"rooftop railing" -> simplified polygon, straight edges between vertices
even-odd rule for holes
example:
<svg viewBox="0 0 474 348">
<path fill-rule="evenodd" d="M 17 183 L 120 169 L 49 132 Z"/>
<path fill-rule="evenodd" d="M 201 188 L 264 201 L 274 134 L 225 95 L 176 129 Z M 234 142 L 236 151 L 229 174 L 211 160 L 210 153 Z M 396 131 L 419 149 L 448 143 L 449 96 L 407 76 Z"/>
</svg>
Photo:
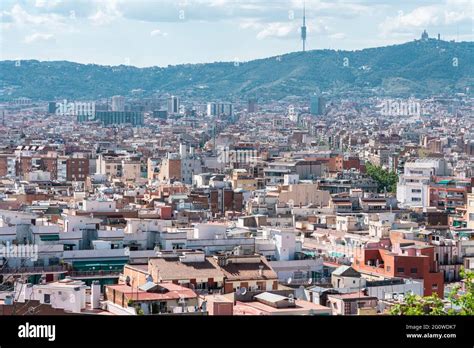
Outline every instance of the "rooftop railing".
<svg viewBox="0 0 474 348">
<path fill-rule="evenodd" d="M 64 264 L 64 266 L 58 266 L 60 265 L 56 266 L 51 266 L 29 267 L 0 267 L 0 274 L 19 274 L 26 273 L 39 274 L 43 273 L 60 272 L 67 272 L 67 268 Z"/>
</svg>

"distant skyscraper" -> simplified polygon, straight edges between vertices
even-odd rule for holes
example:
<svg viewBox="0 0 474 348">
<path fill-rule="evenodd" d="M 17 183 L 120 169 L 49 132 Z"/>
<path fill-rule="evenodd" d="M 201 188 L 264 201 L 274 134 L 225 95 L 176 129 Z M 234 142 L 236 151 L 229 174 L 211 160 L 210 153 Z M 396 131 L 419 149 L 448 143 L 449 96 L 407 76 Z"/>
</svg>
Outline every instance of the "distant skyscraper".
<svg viewBox="0 0 474 348">
<path fill-rule="evenodd" d="M 305 22 L 305 4 L 304 2 L 303 13 L 303 24 L 301 28 L 301 37 L 303 45 L 303 52 L 305 51 L 305 47 L 307 32 L 307 30 Z"/>
<path fill-rule="evenodd" d="M 179 98 L 175 96 L 170 96 L 168 100 L 168 114 L 178 114 L 179 112 Z"/>
<path fill-rule="evenodd" d="M 219 103 L 218 106 L 218 115 L 220 116 L 231 117 L 233 114 L 233 107 L 232 103 L 225 102 L 223 103 Z"/>
<path fill-rule="evenodd" d="M 319 98 L 317 94 L 313 94 L 310 98 L 310 113 L 313 115 L 318 115 L 319 109 Z"/>
<path fill-rule="evenodd" d="M 310 102 L 310 113 L 313 115 L 323 115 L 325 112 L 325 101 L 323 97 L 318 93 L 313 93 L 315 94 L 311 95 Z"/>
<path fill-rule="evenodd" d="M 257 100 L 255 99 L 249 99 L 248 104 L 248 113 L 253 113 L 257 112 Z"/>
<path fill-rule="evenodd" d="M 153 117 L 156 118 L 163 119 L 167 119 L 167 110 L 154 110 L 153 113 Z"/>
<path fill-rule="evenodd" d="M 112 96 L 112 111 L 125 111 L 125 97 L 116 95 L 118 96 Z"/>
<path fill-rule="evenodd" d="M 207 116 L 216 116 L 217 114 L 217 104 L 213 102 L 209 102 L 208 104 L 207 102 Z"/>
<path fill-rule="evenodd" d="M 52 101 L 54 102 L 49 102 L 48 105 L 48 113 L 51 114 L 55 114 L 56 112 L 56 102 Z"/>
</svg>

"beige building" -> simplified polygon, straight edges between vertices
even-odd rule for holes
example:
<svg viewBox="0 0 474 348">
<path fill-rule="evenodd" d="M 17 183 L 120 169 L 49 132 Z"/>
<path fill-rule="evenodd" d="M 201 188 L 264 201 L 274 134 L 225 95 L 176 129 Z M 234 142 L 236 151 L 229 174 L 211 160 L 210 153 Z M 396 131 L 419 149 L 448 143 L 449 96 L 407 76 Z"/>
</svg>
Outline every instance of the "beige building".
<svg viewBox="0 0 474 348">
<path fill-rule="evenodd" d="M 181 159 L 178 157 L 172 157 L 168 157 L 163 159 L 161 165 L 158 176 L 159 181 L 163 181 L 176 180 L 181 181 Z"/>
<path fill-rule="evenodd" d="M 244 169 L 234 169 L 232 175 L 232 185 L 233 189 L 242 189 L 248 191 L 253 191 L 257 189 L 257 180 L 249 175 L 247 171 Z"/>
<path fill-rule="evenodd" d="M 103 155 L 99 155 L 96 161 L 97 174 L 101 174 L 106 175 L 109 179 L 121 177 L 122 173 L 122 163 L 121 159 L 113 157 L 104 157 Z"/>
<path fill-rule="evenodd" d="M 141 166 L 139 161 L 123 160 L 122 163 L 122 181 L 126 183 L 133 183 L 137 182 L 141 180 Z"/>
<path fill-rule="evenodd" d="M 328 191 L 318 190 L 317 185 L 311 184 L 292 184 L 294 185 L 283 186 L 278 198 L 280 202 L 287 203 L 292 200 L 294 205 L 304 205 L 313 204 L 319 206 L 328 206 L 330 199 L 330 194 Z"/>
<path fill-rule="evenodd" d="M 158 179 L 159 175 L 161 160 L 162 159 L 156 158 L 148 158 L 147 163 L 147 179 L 152 181 Z"/>
</svg>

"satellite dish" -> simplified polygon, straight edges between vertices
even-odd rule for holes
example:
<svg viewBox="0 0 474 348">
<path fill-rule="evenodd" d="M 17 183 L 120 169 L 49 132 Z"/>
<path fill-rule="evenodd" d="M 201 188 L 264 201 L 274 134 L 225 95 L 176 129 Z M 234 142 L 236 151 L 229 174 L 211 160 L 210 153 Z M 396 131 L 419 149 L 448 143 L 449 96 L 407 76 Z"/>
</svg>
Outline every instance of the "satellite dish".
<svg viewBox="0 0 474 348">
<path fill-rule="evenodd" d="M 311 278 L 308 280 L 308 284 L 311 285 L 313 280 Z"/>
<path fill-rule="evenodd" d="M 240 290 L 240 294 L 243 295 L 245 295 L 247 293 L 247 289 L 244 287 L 243 286 Z"/>
<path fill-rule="evenodd" d="M 127 276 L 125 281 L 128 286 L 130 286 L 131 279 L 130 276 Z"/>
<path fill-rule="evenodd" d="M 290 276 L 287 280 L 287 284 L 290 284 L 292 282 L 292 278 Z"/>
</svg>

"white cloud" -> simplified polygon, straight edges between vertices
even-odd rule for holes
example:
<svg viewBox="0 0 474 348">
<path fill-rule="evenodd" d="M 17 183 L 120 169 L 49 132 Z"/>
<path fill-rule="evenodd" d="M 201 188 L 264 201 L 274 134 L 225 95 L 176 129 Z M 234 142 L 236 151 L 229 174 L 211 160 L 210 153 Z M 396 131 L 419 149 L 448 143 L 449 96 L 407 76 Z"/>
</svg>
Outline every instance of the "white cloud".
<svg viewBox="0 0 474 348">
<path fill-rule="evenodd" d="M 295 31 L 297 27 L 293 22 L 289 22 L 291 23 L 271 23 L 264 26 L 263 30 L 259 31 L 256 37 L 256 38 L 260 40 L 271 37 L 275 37 L 279 38 L 288 37 L 291 33 Z"/>
<path fill-rule="evenodd" d="M 472 20 L 474 13 L 469 14 L 467 11 L 445 11 L 444 13 L 445 23 L 449 25 L 450 24 L 455 24 L 461 22 L 465 20 Z"/>
<path fill-rule="evenodd" d="M 257 19 L 246 19 L 240 23 L 240 29 L 248 29 L 257 31 L 256 38 L 260 40 L 268 38 L 280 38 L 284 39 L 290 37 L 294 34 L 299 37 L 301 23 L 299 21 L 277 22 L 268 23 L 262 22 Z M 314 34 L 327 36 L 334 39 L 341 39 L 345 38 L 345 33 L 335 32 L 326 24 L 326 20 L 318 19 L 310 22 L 307 21 L 307 30 L 309 34 L 314 33 Z"/>
<path fill-rule="evenodd" d="M 336 33 L 329 35 L 330 38 L 335 39 L 343 39 L 347 36 L 346 35 L 345 33 L 338 32 L 340 33 Z"/>
<path fill-rule="evenodd" d="M 53 8 L 60 4 L 61 2 L 61 0 L 36 0 L 35 5 L 35 7 L 42 8 Z"/>
<path fill-rule="evenodd" d="M 459 23 L 463 21 L 471 20 L 472 12 L 472 2 L 470 5 L 469 1 L 459 0 L 460 1 L 447 0 L 444 4 L 440 4 L 428 6 L 422 6 L 417 8 L 406 14 L 401 11 L 395 16 L 387 17 L 379 26 L 382 37 L 397 36 L 401 33 L 408 32 L 413 32 L 414 29 L 418 30 L 426 28 L 430 26 L 445 25 L 449 25 Z M 469 14 L 469 7 L 471 7 L 471 14 Z"/>
<path fill-rule="evenodd" d="M 33 34 L 26 36 L 24 40 L 25 43 L 29 44 L 41 41 L 49 41 L 53 39 L 55 37 L 51 34 L 39 33 L 33 33 Z"/>
<path fill-rule="evenodd" d="M 17 4 L 12 7 L 11 11 L 4 11 L 3 14 L 10 17 L 15 24 L 22 25 L 42 25 L 61 22 L 61 16 L 55 14 L 33 15 L 30 14 L 21 7 L 21 6 Z"/>
<path fill-rule="evenodd" d="M 88 17 L 94 25 L 105 25 L 109 24 L 118 18 L 122 17 L 122 13 L 118 10 L 118 4 L 119 4 L 117 0 L 103 0 L 98 2 L 98 10 L 92 15 Z"/>
<path fill-rule="evenodd" d="M 150 36 L 154 37 L 159 36 L 164 37 L 168 36 L 168 33 L 164 32 L 163 33 L 160 29 L 156 29 L 150 32 Z"/>
</svg>

